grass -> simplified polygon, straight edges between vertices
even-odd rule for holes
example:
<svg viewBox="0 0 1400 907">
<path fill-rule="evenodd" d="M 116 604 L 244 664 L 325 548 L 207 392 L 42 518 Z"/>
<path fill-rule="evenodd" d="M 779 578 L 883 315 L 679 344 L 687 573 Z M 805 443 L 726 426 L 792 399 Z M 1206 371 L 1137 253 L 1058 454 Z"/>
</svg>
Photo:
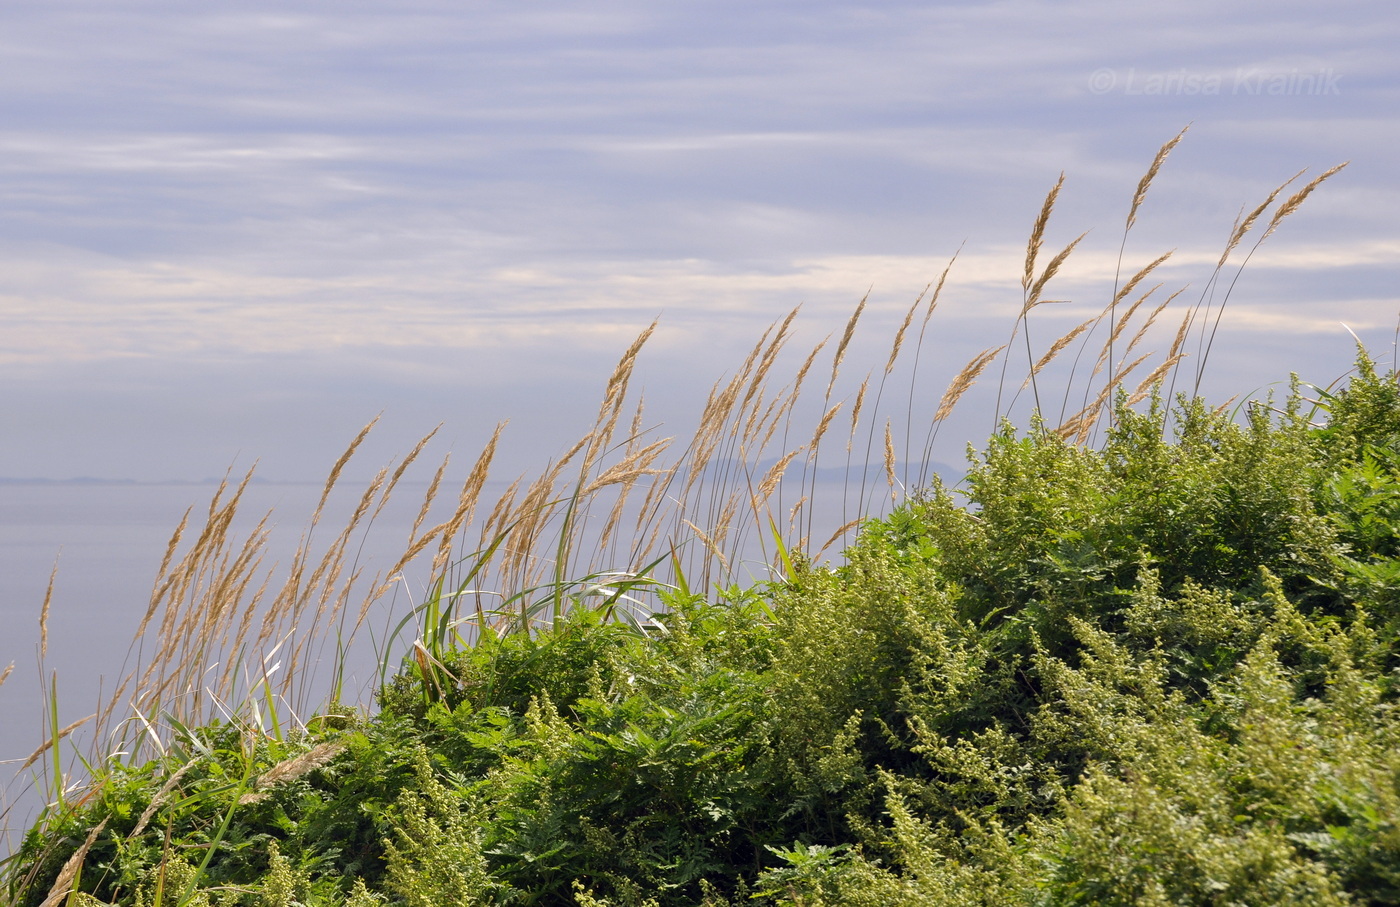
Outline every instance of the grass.
<svg viewBox="0 0 1400 907">
<path fill-rule="evenodd" d="M 1088 448 L 1119 414 L 1177 386 L 1198 390 L 1226 304 L 1251 255 L 1338 166 L 1279 201 L 1292 179 L 1238 219 L 1202 293 L 1164 333 L 1157 323 L 1183 290 L 1160 297 L 1161 284 L 1140 289 L 1171 253 L 1157 257 L 1111 288 L 1101 312 L 1043 345 L 1032 340 L 1036 311 L 1083 234 L 1046 259 L 1044 249 L 1064 176 L 1051 189 L 1034 220 L 1021 277 L 1022 303 L 1007 343 L 981 351 L 950 377 L 931 413 L 920 413 L 927 330 L 957 260 L 908 308 L 891 340 L 883 367 L 850 381 L 847 358 L 867 304 L 863 298 L 840 330 L 806 351 L 791 352 L 798 309 L 767 327 L 730 375 L 716 380 L 689 435 L 663 436 L 633 389 L 636 366 L 657 325 L 642 330 L 608 377 L 592 426 L 537 475 L 513 477 L 499 498 L 485 496 L 504 426 L 499 425 L 458 486 L 449 486 L 449 458 L 430 460 L 434 431 L 351 494 L 355 506 L 343 526 L 329 530 L 321 521 L 332 495 L 345 495 L 343 473 L 376 423 L 367 424 L 333 465 L 299 543 L 284 568 L 271 568 L 266 514 L 244 529 L 241 510 L 252 473 L 225 478 L 204 510 L 188 512 L 171 536 L 147 607 L 138 625 L 123 678 L 88 719 L 58 728 L 58 678 L 48 682 L 49 719 L 42 743 L 20 769 L 44 792 L 46 808 L 33 822 L 39 841 L 100 796 L 119 766 L 186 765 L 223 746 L 242 767 L 196 796 L 227 804 L 192 876 L 157 880 L 152 898 L 187 903 L 229 830 L 235 810 L 335 759 L 345 744 L 324 742 L 298 753 L 290 741 L 368 710 L 367 691 L 347 688 L 351 660 L 368 645 L 377 661 L 380 691 L 402 676 L 413 680 L 426 710 L 459 690 L 462 652 L 498 639 L 541 637 L 585 611 L 644 636 L 665 631 L 652 616 L 689 596 L 738 595 L 754 583 L 743 567 L 756 559 L 767 573 L 758 580 L 785 583 L 853 540 L 859 523 L 935 480 L 927 469 L 940 429 L 966 395 L 1000 359 L 996 412 L 998 423 L 1028 390 L 1036 432 Z M 400 559 L 373 574 L 356 558 L 360 538 L 420 470 L 431 474 Z M 834 457 L 860 472 L 837 526 L 818 523 L 818 471 Z M 76 885 L 99 828 L 69 852 L 43 904 L 60 903 Z M 1119 261 L 1154 178 L 1185 130 L 1163 146 L 1135 190 L 1124 225 Z M 171 770 L 137 824 L 143 831 L 169 797 L 183 796 L 183 767 Z M 32 855 L 7 867 L 12 892 L 34 885 L 45 861 Z M 403 576 L 425 575 L 426 597 L 401 606 Z M 66 740 L 82 727 L 86 757 L 65 761 Z M 906 362 L 908 387 L 897 401 L 887 385 Z M 1163 353 L 1140 352 L 1157 336 L 1171 340 Z M 209 743 L 210 727 L 233 728 L 233 737 Z M 48 595 L 41 620 L 41 654 L 47 651 Z M 872 486 L 866 465 L 878 461 L 884 475 Z M 286 757 L 264 769 L 268 754 L 284 750 Z M 66 845 L 54 831 L 55 854 Z"/>
</svg>

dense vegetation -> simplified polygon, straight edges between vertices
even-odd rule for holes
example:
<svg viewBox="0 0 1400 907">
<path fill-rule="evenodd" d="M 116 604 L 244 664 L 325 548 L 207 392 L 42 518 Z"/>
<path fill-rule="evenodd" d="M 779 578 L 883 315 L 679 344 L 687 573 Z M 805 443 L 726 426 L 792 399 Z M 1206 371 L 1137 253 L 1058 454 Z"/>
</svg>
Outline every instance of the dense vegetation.
<svg viewBox="0 0 1400 907">
<path fill-rule="evenodd" d="M 1400 388 L 1363 358 L 1348 390 L 1307 403 L 1296 391 L 1281 410 L 1253 404 L 1233 419 L 1196 401 L 1139 412 L 1123 407 L 1099 448 L 1073 444 L 1038 425 L 996 434 L 957 490 L 936 485 L 863 528 L 839 567 L 812 567 L 794 550 L 780 579 L 754 588 L 672 590 L 655 620 L 635 627 L 580 608 L 533 632 L 502 633 L 413 662 L 384 688 L 374 717 L 328 712 L 296 736 L 258 737 L 233 724 L 188 729 L 162 756 L 135 768 L 113 764 L 87 797 L 28 838 L 10 873 L 14 903 L 36 906 L 76 872 L 75 904 L 497 904 L 659 905 L 1400 904 L 1400 642 Z"/>
</svg>

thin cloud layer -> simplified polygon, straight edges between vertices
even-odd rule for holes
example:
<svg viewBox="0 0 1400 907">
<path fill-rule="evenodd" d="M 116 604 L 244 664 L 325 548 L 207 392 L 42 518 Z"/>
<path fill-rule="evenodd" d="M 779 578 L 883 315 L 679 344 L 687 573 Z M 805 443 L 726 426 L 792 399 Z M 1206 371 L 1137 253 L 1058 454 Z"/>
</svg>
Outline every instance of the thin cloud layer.
<svg viewBox="0 0 1400 907">
<path fill-rule="evenodd" d="M 1018 309 L 1021 245 L 1044 195 L 1062 169 L 1069 175 L 1046 247 L 1092 230 L 1052 291 L 1072 304 L 1044 311 L 1048 327 L 1094 311 L 1109 295 L 1124 215 L 1138 178 L 1162 141 L 1194 123 L 1152 188 L 1127 251 L 1129 267 L 1176 247 L 1164 291 L 1204 282 L 1235 216 L 1297 170 L 1354 161 L 1252 258 L 1225 322 L 1232 355 L 1221 380 L 1254 370 L 1270 381 L 1316 352 L 1307 336 L 1353 329 L 1382 343 L 1398 308 L 1381 285 L 1400 257 L 1395 101 L 1397 20 L 1386 3 L 1352 4 L 1344 16 L 1306 3 L 1183 4 L 1150 12 L 1120 4 L 729 3 L 490 6 L 434 3 L 241 4 L 235 11 L 164 3 L 57 3 L 0 9 L 0 380 L 9 385 L 1 474 L 204 475 L 250 438 L 268 441 L 300 469 L 306 452 L 262 426 L 296 418 L 297 401 L 369 417 L 368 404 L 414 412 L 444 394 L 505 394 L 501 362 L 529 362 L 528 384 L 588 403 L 615 353 L 656 316 L 670 360 L 721 370 L 774 318 L 800 302 L 811 339 L 835 329 L 869 290 L 871 334 L 883 336 L 959 247 L 939 335 L 954 353 L 1000 343 Z M 206 438 L 140 457 L 142 437 L 115 438 L 88 457 L 51 455 L 91 431 L 92 368 L 107 374 L 103 408 L 157 414 Z M 73 427 L 32 421 L 39 402 L 74 413 Z M 269 381 L 281 387 L 276 404 L 248 412 Z M 661 368 L 657 387 L 696 380 Z"/>
</svg>

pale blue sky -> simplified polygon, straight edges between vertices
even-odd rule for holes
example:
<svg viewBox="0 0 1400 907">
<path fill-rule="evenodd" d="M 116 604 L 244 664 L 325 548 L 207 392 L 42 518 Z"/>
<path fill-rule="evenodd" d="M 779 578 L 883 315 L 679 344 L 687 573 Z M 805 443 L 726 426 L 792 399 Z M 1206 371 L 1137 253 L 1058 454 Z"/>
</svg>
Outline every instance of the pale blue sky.
<svg viewBox="0 0 1400 907">
<path fill-rule="evenodd" d="M 835 331 L 867 289 L 872 302 L 848 368 L 879 368 L 903 310 L 963 244 L 931 331 L 930 398 L 973 351 L 1003 340 L 1020 303 L 1019 256 L 1041 200 L 1062 169 L 1068 176 L 1048 246 L 1092 230 L 1052 294 L 1075 303 L 1046 313 L 1041 338 L 1106 301 L 1127 202 L 1156 148 L 1188 122 L 1195 124 L 1154 185 L 1127 251 L 1132 267 L 1176 247 L 1168 288 L 1203 284 L 1237 213 L 1297 170 L 1353 161 L 1271 239 L 1236 288 L 1213 362 L 1211 391 L 1226 397 L 1297 372 L 1324 383 L 1346 369 L 1352 348 L 1343 321 L 1387 355 L 1400 307 L 1400 157 L 1400 14 L 1392 2 L 1078 3 L 595 2 L 237 3 L 18 1 L 0 11 L 0 476 L 200 478 L 258 457 L 269 479 L 317 479 L 363 422 L 386 411 L 373 459 L 402 451 L 440 420 L 452 447 L 470 453 L 499 418 L 513 417 L 510 451 L 553 454 L 582 430 L 611 364 L 637 330 L 659 315 L 662 327 L 638 372 L 659 421 L 687 422 L 697 399 L 771 320 L 801 302 L 803 340 Z"/>
</svg>

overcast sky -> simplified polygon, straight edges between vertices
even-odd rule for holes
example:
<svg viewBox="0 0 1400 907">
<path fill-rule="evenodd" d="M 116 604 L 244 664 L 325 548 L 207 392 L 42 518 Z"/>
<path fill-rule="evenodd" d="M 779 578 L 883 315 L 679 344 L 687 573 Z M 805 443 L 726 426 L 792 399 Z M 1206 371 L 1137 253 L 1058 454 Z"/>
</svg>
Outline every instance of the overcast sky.
<svg viewBox="0 0 1400 907">
<path fill-rule="evenodd" d="M 1067 173 L 1047 248 L 1091 231 L 1050 294 L 1073 302 L 1047 313 L 1042 337 L 1107 300 L 1125 214 L 1138 179 L 1162 143 L 1193 123 L 1152 188 L 1126 250 L 1132 268 L 1177 248 L 1166 289 L 1203 285 L 1237 214 L 1301 168 L 1310 176 L 1350 159 L 1259 252 L 1235 288 L 1212 362 L 1212 394 L 1245 393 L 1295 372 L 1323 384 L 1347 368 L 1353 344 L 1343 322 L 1388 358 L 1400 308 L 1395 278 L 1400 256 L 1400 13 L 1392 2 L 963 3 L 713 2 L 251 2 L 224 3 L 15 1 L 0 9 L 0 477 L 198 479 L 258 457 L 269 479 L 317 479 L 363 422 L 383 410 L 382 452 L 401 452 L 440 420 L 452 448 L 474 451 L 498 419 L 512 417 L 512 450 L 556 453 L 585 427 L 610 366 L 635 333 L 658 316 L 662 324 L 638 371 L 658 420 L 691 420 L 695 398 L 737 360 L 766 324 L 800 302 L 802 339 L 836 331 L 867 290 L 871 301 L 849 368 L 879 368 L 903 311 L 962 246 L 930 334 L 932 398 L 973 351 L 1004 340 L 1021 302 L 1018 280 L 1025 239 L 1047 189 Z"/>
</svg>

